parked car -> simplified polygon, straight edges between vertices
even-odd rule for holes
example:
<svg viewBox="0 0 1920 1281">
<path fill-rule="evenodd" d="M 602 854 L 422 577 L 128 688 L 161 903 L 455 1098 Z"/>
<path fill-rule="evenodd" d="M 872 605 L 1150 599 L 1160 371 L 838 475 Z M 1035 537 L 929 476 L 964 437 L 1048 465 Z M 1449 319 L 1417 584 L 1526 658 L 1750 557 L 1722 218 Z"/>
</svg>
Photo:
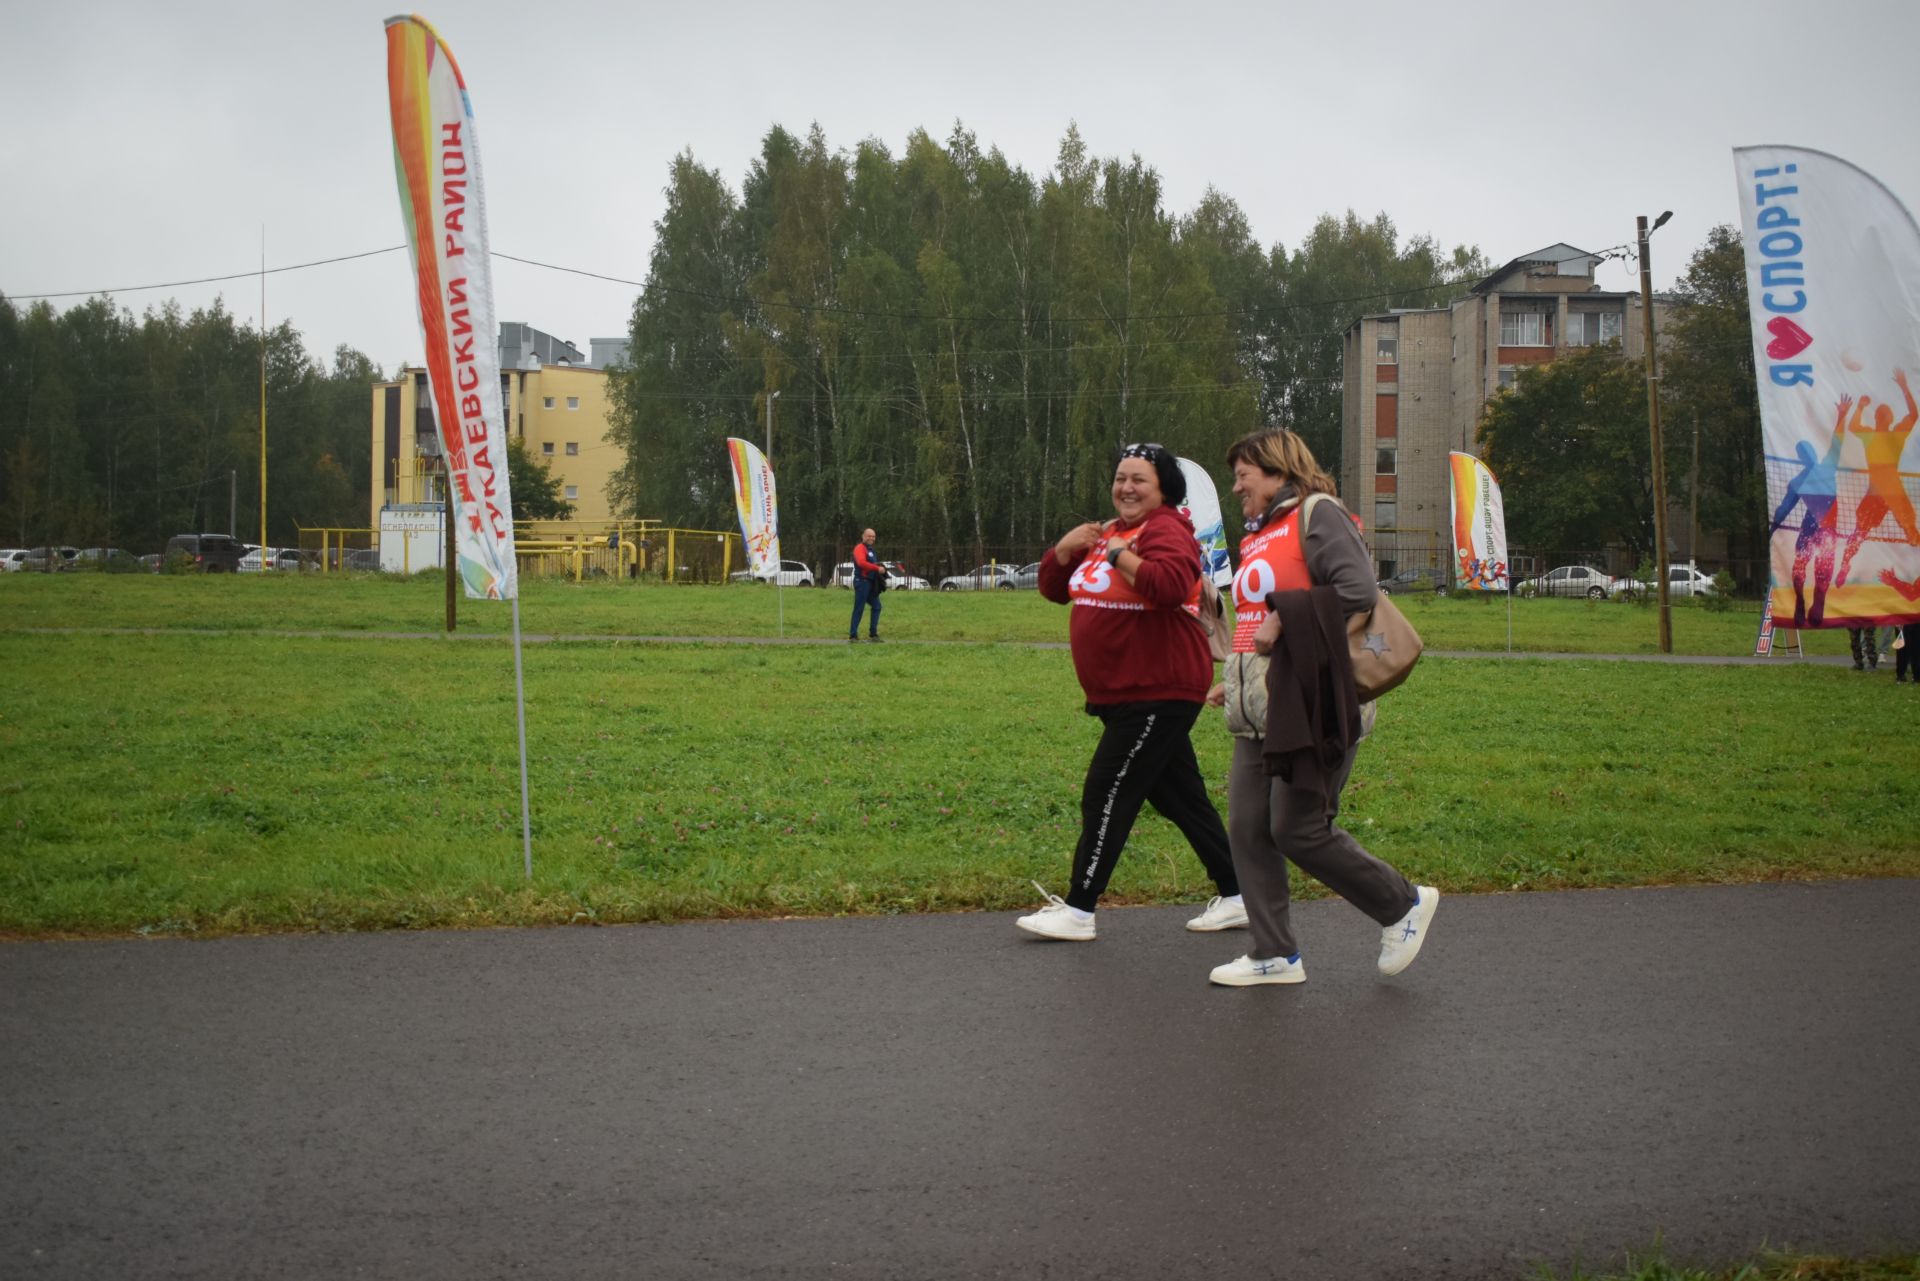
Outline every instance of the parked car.
<svg viewBox="0 0 1920 1281">
<path fill-rule="evenodd" d="M 27 549 L 2 549 L 0 553 L 0 572 L 19 572 L 23 570 L 29 553 Z"/>
<path fill-rule="evenodd" d="M 143 571 L 156 573 L 161 572 L 165 558 L 162 553 L 154 553 L 138 557 L 138 564 Z"/>
<path fill-rule="evenodd" d="M 1714 595 L 1717 591 L 1711 576 L 1695 568 L 1685 565 L 1669 565 L 1668 570 L 1668 591 L 1670 599 L 1693 598 Z M 1612 594 L 1625 600 L 1653 594 L 1654 585 L 1637 579 L 1622 578 L 1616 580 Z"/>
<path fill-rule="evenodd" d="M 47 572 L 50 554 L 53 561 L 52 568 L 56 571 L 73 569 L 80 549 L 68 546 L 42 547 L 29 548 L 23 565 L 24 570 L 31 572 Z"/>
<path fill-rule="evenodd" d="M 851 589 L 853 582 L 854 564 L 850 561 L 835 564 L 826 584 L 831 587 Z"/>
<path fill-rule="evenodd" d="M 778 583 L 782 586 L 815 587 L 815 578 L 810 568 L 802 562 L 782 559 L 777 576 Z M 777 575 L 771 573 L 757 574 L 752 571 L 741 571 L 730 574 L 730 581 L 735 583 L 764 582 L 774 582 Z"/>
<path fill-rule="evenodd" d="M 343 566 L 346 570 L 376 572 L 381 568 L 378 549 L 369 548 L 349 550 L 345 556 Z"/>
<path fill-rule="evenodd" d="M 1020 589 L 1037 589 L 1040 562 L 1036 561 L 1020 567 L 1015 573 L 1015 588 Z"/>
<path fill-rule="evenodd" d="M 195 571 L 210 573 L 235 573 L 239 562 L 248 550 L 247 546 L 231 536 L 216 534 L 182 534 L 169 539 L 164 554 L 169 561 L 179 556 L 190 560 Z"/>
<path fill-rule="evenodd" d="M 142 568 L 140 562 L 128 552 L 119 548 L 89 548 L 80 551 L 74 562 L 76 568 L 108 572 L 133 572 Z"/>
<path fill-rule="evenodd" d="M 290 548 L 267 548 L 268 558 L 263 561 L 261 549 L 255 548 L 241 558 L 237 567 L 237 573 L 261 573 L 263 563 L 275 571 L 297 571 L 307 566 L 299 550 Z"/>
<path fill-rule="evenodd" d="M 1612 577 L 1591 566 L 1577 565 L 1556 568 L 1543 575 L 1516 583 L 1515 593 L 1522 596 L 1586 597 L 1597 600 L 1605 599 L 1611 592 L 1614 582 Z"/>
<path fill-rule="evenodd" d="M 1403 570 L 1378 582 L 1377 586 L 1382 595 L 1409 594 L 1429 591 L 1441 596 L 1447 595 L 1451 586 L 1450 576 L 1447 571 L 1435 568 L 1412 568 Z"/>
<path fill-rule="evenodd" d="M 946 577 L 940 581 L 939 591 L 1015 590 L 1017 583 L 1018 568 L 1003 564 L 989 564 L 977 567 L 965 574 Z"/>
</svg>

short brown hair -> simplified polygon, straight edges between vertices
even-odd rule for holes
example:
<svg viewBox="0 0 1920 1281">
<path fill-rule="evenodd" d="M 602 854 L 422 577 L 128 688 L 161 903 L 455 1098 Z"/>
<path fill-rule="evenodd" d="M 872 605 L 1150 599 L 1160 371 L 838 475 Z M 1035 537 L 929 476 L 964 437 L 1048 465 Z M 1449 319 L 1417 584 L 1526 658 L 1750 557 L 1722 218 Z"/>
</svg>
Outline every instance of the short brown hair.
<svg viewBox="0 0 1920 1281">
<path fill-rule="evenodd" d="M 1254 432 L 1233 444 L 1226 453 L 1226 461 L 1229 468 L 1243 461 L 1286 480 L 1303 498 L 1312 493 L 1338 494 L 1337 483 L 1318 463 L 1308 446 L 1297 433 L 1282 427 L 1273 427 Z"/>
</svg>

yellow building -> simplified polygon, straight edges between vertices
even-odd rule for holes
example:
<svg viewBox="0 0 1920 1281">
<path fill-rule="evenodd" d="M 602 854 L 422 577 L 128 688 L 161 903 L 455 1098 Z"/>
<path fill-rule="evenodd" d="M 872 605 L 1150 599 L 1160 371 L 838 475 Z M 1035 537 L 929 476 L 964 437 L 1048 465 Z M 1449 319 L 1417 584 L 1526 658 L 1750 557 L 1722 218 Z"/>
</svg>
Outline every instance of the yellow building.
<svg viewBox="0 0 1920 1281">
<path fill-rule="evenodd" d="M 573 521 L 599 523 L 615 518 L 606 492 L 609 481 L 625 460 L 621 449 L 607 440 L 610 406 L 605 365 L 624 355 L 625 339 L 594 339 L 592 361 L 570 344 L 515 321 L 501 324 L 500 361 L 503 402 L 510 436 L 523 442 L 528 454 L 544 462 L 559 482 L 561 495 L 574 506 Z M 380 528 L 382 508 L 444 501 L 445 485 L 425 369 L 402 368 L 396 380 L 372 387 L 372 495 L 370 527 Z"/>
</svg>

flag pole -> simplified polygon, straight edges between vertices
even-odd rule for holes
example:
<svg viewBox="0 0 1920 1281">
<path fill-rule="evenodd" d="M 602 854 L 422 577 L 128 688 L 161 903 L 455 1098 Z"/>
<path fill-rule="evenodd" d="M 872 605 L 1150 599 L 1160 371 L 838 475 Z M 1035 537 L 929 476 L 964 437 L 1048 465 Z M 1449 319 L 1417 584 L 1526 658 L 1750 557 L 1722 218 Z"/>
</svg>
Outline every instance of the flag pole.
<svg viewBox="0 0 1920 1281">
<path fill-rule="evenodd" d="M 525 706 L 520 615 L 517 590 L 512 598 L 513 635 L 519 756 L 519 772 L 523 842 L 524 871 L 526 880 L 531 881 L 532 873 Z"/>
</svg>

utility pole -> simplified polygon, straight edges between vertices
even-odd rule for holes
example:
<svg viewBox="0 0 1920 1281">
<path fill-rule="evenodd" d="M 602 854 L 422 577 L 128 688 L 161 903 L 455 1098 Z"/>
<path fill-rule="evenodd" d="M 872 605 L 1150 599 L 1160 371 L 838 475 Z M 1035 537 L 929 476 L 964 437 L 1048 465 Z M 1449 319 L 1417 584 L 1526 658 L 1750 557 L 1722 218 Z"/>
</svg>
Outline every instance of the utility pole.
<svg viewBox="0 0 1920 1281">
<path fill-rule="evenodd" d="M 260 538 L 262 569 L 268 569 L 271 558 L 266 550 L 267 538 L 267 359 L 267 342 L 265 240 L 263 224 L 261 235 L 261 267 L 260 286 L 261 290 L 260 417 Z"/>
<path fill-rule="evenodd" d="M 1697 404 L 1692 409 L 1693 425 L 1693 451 L 1689 482 L 1690 498 L 1689 570 L 1697 570 L 1697 545 L 1699 528 L 1698 517 L 1698 499 L 1700 444 L 1700 431 L 1699 412 Z"/>
<path fill-rule="evenodd" d="M 772 460 L 772 442 L 774 409 L 773 402 L 779 398 L 781 392 L 777 390 L 771 392 L 768 396 L 766 404 L 766 456 L 770 468 Z"/>
<path fill-rule="evenodd" d="M 1658 379 L 1649 248 L 1650 235 L 1671 218 L 1671 211 L 1662 212 L 1650 229 L 1645 215 L 1637 217 L 1637 236 L 1642 300 L 1647 389 L 1654 492 L 1655 555 L 1654 564 L 1658 605 L 1658 640 L 1661 653 L 1672 653 L 1669 577 L 1666 565 L 1666 492 L 1663 445 L 1658 394 Z"/>
</svg>

